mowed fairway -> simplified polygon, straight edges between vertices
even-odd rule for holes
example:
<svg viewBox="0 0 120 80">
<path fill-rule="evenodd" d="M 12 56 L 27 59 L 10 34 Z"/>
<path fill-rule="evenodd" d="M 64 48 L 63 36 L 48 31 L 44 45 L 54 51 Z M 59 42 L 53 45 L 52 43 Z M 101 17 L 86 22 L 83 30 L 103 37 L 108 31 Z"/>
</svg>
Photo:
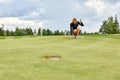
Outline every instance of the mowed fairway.
<svg viewBox="0 0 120 80">
<path fill-rule="evenodd" d="M 41 36 L 33 37 L 23 37 L 21 38 L 7 37 L 7 39 L 0 39 L 0 80 L 120 80 L 120 36 L 114 35 L 116 36 L 110 35 L 100 35 L 96 36 L 92 35 L 87 35 L 85 36 L 81 36 L 81 39 L 69 39 L 69 36 L 63 36 L 39 37 Z M 43 56 L 61 56 L 61 60 L 47 60 L 42 57 Z"/>
</svg>

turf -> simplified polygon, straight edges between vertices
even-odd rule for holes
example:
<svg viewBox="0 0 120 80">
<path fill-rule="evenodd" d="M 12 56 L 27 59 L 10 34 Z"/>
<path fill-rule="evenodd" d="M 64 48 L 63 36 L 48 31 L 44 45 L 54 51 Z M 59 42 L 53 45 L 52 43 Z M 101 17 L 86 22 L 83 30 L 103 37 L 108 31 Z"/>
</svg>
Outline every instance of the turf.
<svg viewBox="0 0 120 80">
<path fill-rule="evenodd" d="M 0 40 L 0 80 L 120 80 L 120 36 L 106 35 L 83 35 L 79 37 L 81 38 L 79 39 L 69 39 L 69 36 L 51 36 L 39 37 L 41 36 L 33 37 L 1 37 Z M 43 59 L 42 56 L 61 56 L 61 60 L 56 61 Z"/>
</svg>

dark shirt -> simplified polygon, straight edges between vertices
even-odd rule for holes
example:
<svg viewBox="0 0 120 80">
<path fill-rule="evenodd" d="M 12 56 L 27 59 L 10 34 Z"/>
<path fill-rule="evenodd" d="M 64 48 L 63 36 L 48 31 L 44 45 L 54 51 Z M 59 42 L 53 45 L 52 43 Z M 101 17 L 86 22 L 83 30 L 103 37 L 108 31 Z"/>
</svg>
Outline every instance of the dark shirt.
<svg viewBox="0 0 120 80">
<path fill-rule="evenodd" d="M 83 23 L 78 21 L 77 24 L 71 23 L 70 24 L 70 34 L 72 35 L 74 29 L 78 29 L 77 28 L 79 25 L 84 26 L 84 24 Z"/>
</svg>

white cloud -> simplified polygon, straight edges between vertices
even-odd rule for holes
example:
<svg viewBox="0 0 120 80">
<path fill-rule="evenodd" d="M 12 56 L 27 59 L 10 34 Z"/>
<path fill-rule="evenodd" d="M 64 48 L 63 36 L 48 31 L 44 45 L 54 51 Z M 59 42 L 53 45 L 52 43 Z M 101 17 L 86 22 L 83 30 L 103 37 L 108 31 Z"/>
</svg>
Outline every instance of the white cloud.
<svg viewBox="0 0 120 80">
<path fill-rule="evenodd" d="M 120 2 L 114 3 L 114 4 L 106 0 L 107 1 L 103 0 L 89 0 L 85 2 L 84 5 L 89 9 L 87 10 L 91 10 L 91 12 L 95 12 L 96 14 L 96 16 L 101 16 L 101 17 L 105 16 L 109 17 L 107 16 L 112 16 L 119 13 L 120 3 Z"/>
<path fill-rule="evenodd" d="M 89 0 L 83 4 L 87 7 L 89 7 L 87 8 L 93 10 L 91 11 L 96 11 L 97 14 L 103 14 L 107 6 L 106 5 L 104 1 L 102 0 Z"/>
<path fill-rule="evenodd" d="M 1 5 L 2 4 L 7 2 L 8 1 L 10 0 L 0 0 Z"/>
<path fill-rule="evenodd" d="M 71 8 L 74 9 L 78 9 L 83 7 L 80 5 L 79 1 L 75 0 L 73 5 L 73 1 L 69 2 Z"/>
<path fill-rule="evenodd" d="M 39 20 L 43 17 L 42 16 L 46 14 L 45 9 L 43 8 L 39 9 L 38 9 L 31 12 L 27 12 L 29 13 L 25 15 L 20 17 L 21 19 L 34 20 Z"/>
<path fill-rule="evenodd" d="M 4 4 L 12 1 L 13 0 L 0 0 L 0 4 Z"/>
<path fill-rule="evenodd" d="M 35 12 L 31 12 L 33 13 L 29 13 L 31 14 L 29 15 L 34 17 L 35 16 L 39 16 L 39 13 Z"/>
<path fill-rule="evenodd" d="M 41 15 L 37 12 L 34 11 L 30 13 L 29 14 L 22 17 L 24 19 L 35 19 Z"/>
<path fill-rule="evenodd" d="M 37 27 L 43 27 L 44 26 L 44 22 L 36 21 L 34 21 L 22 20 L 16 17 L 8 17 L 4 18 L 0 18 L 0 24 L 4 24 L 5 25 L 5 29 L 15 29 L 16 25 L 17 26 L 21 28 L 30 27 L 34 28 Z"/>
<path fill-rule="evenodd" d="M 120 9 L 120 2 L 116 3 L 116 4 L 111 6 L 112 9 L 114 9 L 112 10 L 113 12 L 120 13 L 120 10 L 119 9 Z M 114 11 L 113 10 L 114 10 Z"/>
</svg>

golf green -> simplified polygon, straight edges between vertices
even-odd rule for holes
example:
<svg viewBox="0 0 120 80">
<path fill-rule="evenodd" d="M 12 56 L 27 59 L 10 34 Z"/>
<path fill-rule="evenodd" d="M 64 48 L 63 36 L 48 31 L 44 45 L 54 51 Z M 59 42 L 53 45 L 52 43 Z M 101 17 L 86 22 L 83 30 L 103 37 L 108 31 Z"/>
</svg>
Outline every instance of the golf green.
<svg viewBox="0 0 120 80">
<path fill-rule="evenodd" d="M 32 37 L 26 36 L 28 37 L 0 37 L 0 80 L 120 80 L 120 36 L 118 35 L 84 35 L 80 36 L 80 39 L 70 39 L 69 36 L 47 36 L 39 37 L 41 36 Z M 45 56 L 58 56 L 61 58 L 57 60 L 42 58 Z"/>
</svg>

